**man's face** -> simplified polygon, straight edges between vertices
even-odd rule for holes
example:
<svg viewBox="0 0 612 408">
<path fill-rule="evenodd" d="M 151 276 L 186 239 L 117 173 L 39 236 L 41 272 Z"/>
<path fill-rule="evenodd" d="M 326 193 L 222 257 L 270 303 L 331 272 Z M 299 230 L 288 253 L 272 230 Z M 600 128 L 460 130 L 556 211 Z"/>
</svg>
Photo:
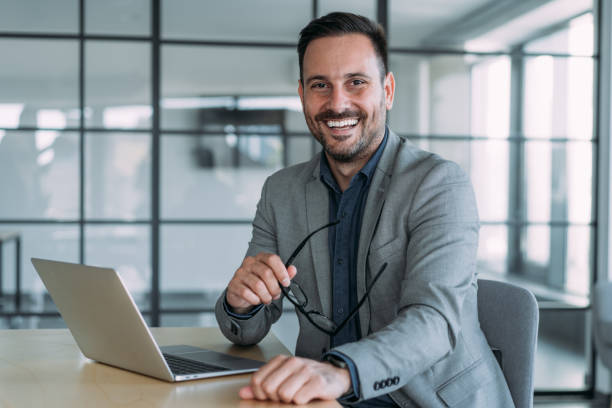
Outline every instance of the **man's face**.
<svg viewBox="0 0 612 408">
<path fill-rule="evenodd" d="M 316 39 L 307 46 L 303 61 L 303 85 L 300 81 L 298 90 L 302 103 L 306 122 L 312 134 L 322 145 L 327 154 L 336 161 L 345 162 L 367 157 L 375 150 L 384 134 L 386 111 L 392 107 L 394 88 L 394 79 L 391 72 L 381 81 L 381 65 L 371 42 L 367 36 L 360 34 L 347 34 Z"/>
</svg>

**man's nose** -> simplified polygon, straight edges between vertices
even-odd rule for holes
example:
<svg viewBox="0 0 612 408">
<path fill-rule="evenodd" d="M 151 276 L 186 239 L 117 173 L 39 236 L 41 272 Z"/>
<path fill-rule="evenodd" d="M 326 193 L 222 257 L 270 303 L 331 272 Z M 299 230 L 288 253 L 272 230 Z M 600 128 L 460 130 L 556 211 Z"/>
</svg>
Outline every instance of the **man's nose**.
<svg viewBox="0 0 612 408">
<path fill-rule="evenodd" d="M 345 91 L 345 90 L 340 87 L 334 87 L 330 95 L 329 102 L 329 109 L 336 112 L 342 112 L 350 107 L 350 100 L 349 96 Z"/>
</svg>

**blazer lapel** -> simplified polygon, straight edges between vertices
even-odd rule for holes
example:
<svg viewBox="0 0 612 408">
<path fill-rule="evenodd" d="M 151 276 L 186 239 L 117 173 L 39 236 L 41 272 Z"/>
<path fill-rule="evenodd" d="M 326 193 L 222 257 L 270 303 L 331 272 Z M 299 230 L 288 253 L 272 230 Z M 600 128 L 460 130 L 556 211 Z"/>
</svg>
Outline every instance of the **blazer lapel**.
<svg viewBox="0 0 612 408">
<path fill-rule="evenodd" d="M 309 244 L 316 283 L 318 290 L 319 300 L 322 308 L 321 312 L 330 317 L 332 311 L 331 276 L 328 237 L 328 230 L 326 229 L 314 235 L 310 240 Z M 329 204 L 328 192 L 326 188 L 319 179 L 319 166 L 317 165 L 313 173 L 313 177 L 306 185 L 306 207 L 308 230 L 313 231 L 329 222 Z"/>
<path fill-rule="evenodd" d="M 397 153 L 399 149 L 400 138 L 389 130 L 388 140 L 373 177 L 366 202 L 361 229 L 358 249 L 357 272 L 357 286 L 358 300 L 366 293 L 368 280 L 366 274 L 366 263 L 370 245 L 384 205 L 385 193 L 391 180 L 393 166 L 395 162 Z M 363 337 L 367 336 L 370 316 L 369 298 L 360 310 L 359 315 L 361 333 Z M 370 271 L 373 275 L 379 271 Z M 369 276 L 370 280 L 375 276 Z"/>
</svg>

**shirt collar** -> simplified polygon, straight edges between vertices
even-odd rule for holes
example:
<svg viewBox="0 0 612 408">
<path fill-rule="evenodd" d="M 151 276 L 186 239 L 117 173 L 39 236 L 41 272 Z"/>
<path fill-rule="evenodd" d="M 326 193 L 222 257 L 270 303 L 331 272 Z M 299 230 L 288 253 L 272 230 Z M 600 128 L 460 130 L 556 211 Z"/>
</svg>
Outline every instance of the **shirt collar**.
<svg viewBox="0 0 612 408">
<path fill-rule="evenodd" d="M 388 127 L 385 126 L 385 132 L 383 140 L 375 152 L 368 161 L 362 168 L 353 178 L 349 186 L 353 184 L 353 180 L 355 180 L 355 176 L 360 174 L 364 176 L 366 180 L 366 184 L 369 184 L 374 172 L 381 157 L 387 142 L 388 136 Z M 331 188 L 340 193 L 340 189 L 332 173 L 326 156 L 323 150 L 321 151 L 320 170 L 320 176 L 322 181 Z"/>
</svg>

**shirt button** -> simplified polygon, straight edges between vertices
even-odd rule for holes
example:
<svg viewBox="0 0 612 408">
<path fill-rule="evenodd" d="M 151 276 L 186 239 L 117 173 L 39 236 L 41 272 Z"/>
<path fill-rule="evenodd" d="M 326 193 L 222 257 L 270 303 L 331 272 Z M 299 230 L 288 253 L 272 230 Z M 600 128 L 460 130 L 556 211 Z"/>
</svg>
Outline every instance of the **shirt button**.
<svg viewBox="0 0 612 408">
<path fill-rule="evenodd" d="M 344 313 L 344 309 L 341 307 L 337 309 L 338 314 L 342 315 Z"/>
<path fill-rule="evenodd" d="M 341 216 L 342 218 L 346 217 L 347 214 L 346 211 L 342 211 Z"/>
<path fill-rule="evenodd" d="M 343 260 L 342 258 L 338 258 L 337 262 L 340 266 L 341 265 L 343 264 Z"/>
</svg>

